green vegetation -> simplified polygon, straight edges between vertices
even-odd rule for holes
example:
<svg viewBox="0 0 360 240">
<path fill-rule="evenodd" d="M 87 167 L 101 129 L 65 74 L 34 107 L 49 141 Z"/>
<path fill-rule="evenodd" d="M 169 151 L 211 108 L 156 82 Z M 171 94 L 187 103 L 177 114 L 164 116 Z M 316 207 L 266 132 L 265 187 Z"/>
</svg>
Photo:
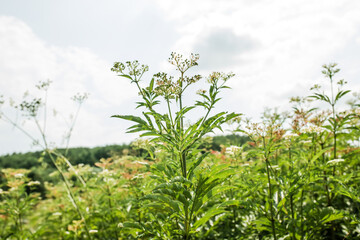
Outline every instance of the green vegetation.
<svg viewBox="0 0 360 240">
<path fill-rule="evenodd" d="M 115 63 L 112 70 L 137 86 L 141 96 L 136 106 L 140 110 L 138 116 L 116 115 L 112 117 L 133 122 L 128 132 L 138 132 L 142 137 L 128 145 L 110 146 L 96 148 L 50 149 L 46 143 L 45 124 L 39 121 L 38 112 L 44 105 L 42 100 L 22 102 L 22 109 L 28 111 L 30 118 L 38 124 L 43 140 L 41 152 L 3 156 L 1 162 L 3 168 L 0 174 L 0 239 L 287 239 L 294 240 L 317 239 L 360 239 L 360 186 L 359 182 L 360 154 L 359 142 L 360 130 L 360 114 L 359 95 L 355 93 L 347 108 L 340 106 L 350 91 L 345 89 L 346 83 L 343 79 L 335 83 L 336 64 L 323 65 L 323 73 L 329 82 L 328 88 L 315 84 L 309 97 L 292 97 L 293 112 L 284 114 L 269 109 L 263 113 L 261 122 L 253 122 L 238 114 L 215 111 L 214 107 L 221 98 L 222 91 L 227 89 L 226 83 L 234 75 L 214 72 L 207 79 L 208 90 L 197 90 L 198 99 L 188 105 L 184 105 L 184 95 L 202 78 L 198 75 L 186 76 L 187 71 L 197 65 L 198 55 L 191 55 L 188 60 L 173 52 L 169 61 L 179 73 L 177 78 L 158 72 L 148 83 L 142 79 L 147 67 L 136 62 Z M 231 124 L 236 129 L 233 135 L 209 137 L 216 128 L 222 130 L 223 124 Z M 200 119 L 190 123 L 188 116 L 194 110 L 204 112 Z M 316 104 L 322 102 L 325 109 L 317 108 Z"/>
<path fill-rule="evenodd" d="M 123 155 L 123 151 L 126 149 L 130 149 L 130 147 L 127 143 L 122 145 L 110 145 L 102 147 L 86 148 L 84 147 L 64 149 L 57 149 L 64 156 L 66 151 L 68 160 L 69 159 L 70 163 L 76 165 L 81 163 L 86 164 L 93 166 L 95 162 L 102 158 L 108 158 L 115 155 Z M 16 153 L 0 156 L 0 168 L 20 168 L 29 169 L 33 167 L 38 167 L 42 164 L 39 160 L 43 155 L 42 161 L 51 164 L 51 160 L 48 156 L 44 156 L 42 151 L 38 151 L 36 152 L 20 153 Z M 55 167 L 50 165 L 50 169 Z"/>
<path fill-rule="evenodd" d="M 59 152 L 64 155 L 67 151 L 67 157 L 72 165 L 80 164 L 84 164 L 92 166 L 100 159 L 105 158 L 109 158 L 115 156 L 120 156 L 129 155 L 137 157 L 147 156 L 146 152 L 131 144 L 114 145 L 110 145 L 91 148 L 84 147 L 80 147 L 65 149 L 58 149 Z M 16 169 L 20 168 L 27 169 L 36 168 L 41 166 L 40 158 L 49 165 L 48 168 L 55 168 L 51 165 L 51 161 L 48 156 L 44 156 L 40 150 L 36 152 L 16 153 L 0 156 L 0 169 L 5 168 L 11 168 Z M 207 150 L 212 150 L 221 151 L 223 145 L 235 145 L 240 146 L 244 144 L 249 140 L 246 136 L 235 134 L 230 134 L 228 135 L 221 135 L 212 137 L 212 140 L 207 144 L 205 144 L 201 147 Z"/>
</svg>

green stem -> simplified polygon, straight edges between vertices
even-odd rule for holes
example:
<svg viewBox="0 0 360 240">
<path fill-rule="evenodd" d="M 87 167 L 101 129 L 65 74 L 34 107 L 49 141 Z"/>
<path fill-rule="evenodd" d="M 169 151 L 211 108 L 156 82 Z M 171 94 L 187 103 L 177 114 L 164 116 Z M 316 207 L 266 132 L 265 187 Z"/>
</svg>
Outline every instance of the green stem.
<svg viewBox="0 0 360 240">
<path fill-rule="evenodd" d="M 293 223 L 295 223 L 294 210 L 293 195 L 291 192 L 290 197 L 290 201 L 291 213 L 293 224 L 292 226 L 292 230 L 293 240 L 296 240 L 296 225 Z"/>
<path fill-rule="evenodd" d="M 328 206 L 331 206 L 331 201 L 329 189 L 328 183 L 327 172 L 325 169 L 323 173 L 324 174 L 324 178 L 325 186 L 324 186 L 326 191 L 327 201 Z M 323 163 L 325 164 L 325 153 L 323 153 L 322 156 Z M 322 151 L 324 148 L 324 143 L 320 143 L 321 149 Z"/>
<path fill-rule="evenodd" d="M 301 192 L 300 203 L 300 217 L 301 221 L 300 226 L 300 230 L 301 240 L 305 239 L 304 238 L 303 223 L 303 205 L 304 195 L 304 191 L 302 188 Z"/>
<path fill-rule="evenodd" d="M 331 87 L 332 102 L 331 103 L 333 119 L 334 123 L 333 130 L 334 140 L 333 145 L 334 143 L 333 155 L 334 157 L 332 158 L 336 159 L 337 157 L 337 123 L 335 107 L 334 95 L 333 86 L 333 82 L 332 75 L 330 75 Z M 335 166 L 333 166 L 333 176 L 335 176 Z"/>
<path fill-rule="evenodd" d="M 183 177 L 186 178 L 187 178 L 187 172 L 186 157 L 186 152 L 181 150 L 180 155 L 180 160 L 182 163 L 182 169 Z M 182 88 L 183 86 L 184 72 L 181 72 L 180 83 L 180 87 L 181 91 L 179 95 L 179 111 L 181 112 L 183 108 L 182 101 L 182 94 L 183 90 Z M 180 130 L 180 149 L 182 149 L 182 142 L 184 139 L 184 122 L 183 116 L 181 116 L 180 121 L 180 127 L 179 132 Z"/>
<path fill-rule="evenodd" d="M 47 115 L 47 101 L 48 93 L 47 88 L 45 92 L 44 108 L 44 119 L 43 130 L 45 134 L 46 131 Z"/>
<path fill-rule="evenodd" d="M 81 103 L 79 103 L 75 116 L 70 127 L 68 136 L 66 136 L 66 142 L 67 140 L 66 144 L 64 156 L 67 156 L 69 148 L 69 144 L 72 133 L 78 116 L 80 111 L 81 105 Z"/>
<path fill-rule="evenodd" d="M 168 110 L 171 123 L 171 127 L 174 128 L 174 124 L 172 116 L 171 108 L 169 99 L 166 99 Z"/>
<path fill-rule="evenodd" d="M 92 239 L 87 225 L 86 220 L 79 207 L 72 192 L 69 184 L 63 172 L 59 166 L 57 165 L 55 160 L 50 150 L 49 150 L 45 134 L 39 124 L 39 123 L 35 117 L 34 116 L 34 120 L 40 132 L 46 149 L 45 150 L 49 156 L 52 162 L 60 174 L 65 185 L 68 193 L 79 215 L 84 222 L 86 233 L 87 234 L 89 239 Z"/>
<path fill-rule="evenodd" d="M 66 189 L 71 199 L 71 200 L 74 204 L 74 206 L 81 219 L 84 221 L 84 225 L 85 227 L 86 233 L 89 239 L 92 239 L 91 235 L 90 235 L 86 220 L 80 209 L 78 204 L 71 190 L 70 185 L 61 169 L 56 163 L 55 159 L 53 158 L 52 154 L 49 149 L 46 149 L 46 151 L 50 158 L 52 162 L 60 174 L 63 181 L 65 183 Z"/>
<path fill-rule="evenodd" d="M 44 148 L 44 146 L 43 146 L 33 137 L 26 131 L 22 128 L 15 122 L 13 121 L 7 116 L 6 116 L 3 112 L 1 116 L 5 118 L 5 122 L 6 121 L 22 132 L 34 142 L 36 142 L 39 146 L 40 144 L 40 147 Z"/>
<path fill-rule="evenodd" d="M 270 177 L 270 173 L 269 166 L 270 164 L 267 158 L 265 160 L 266 164 L 267 174 L 268 181 L 269 193 L 268 198 L 270 205 L 271 223 L 272 227 L 272 231 L 274 239 L 275 240 L 277 240 L 276 233 L 275 225 L 274 212 L 273 208 L 272 193 L 271 182 Z"/>
<path fill-rule="evenodd" d="M 116 224 L 115 219 L 113 212 L 113 208 L 111 199 L 112 197 L 110 189 L 108 185 L 105 187 L 107 187 L 108 197 L 108 202 L 109 208 L 111 212 L 111 219 L 113 224 Z M 116 239 L 119 239 L 118 235 L 117 228 L 114 228 Z"/>
</svg>

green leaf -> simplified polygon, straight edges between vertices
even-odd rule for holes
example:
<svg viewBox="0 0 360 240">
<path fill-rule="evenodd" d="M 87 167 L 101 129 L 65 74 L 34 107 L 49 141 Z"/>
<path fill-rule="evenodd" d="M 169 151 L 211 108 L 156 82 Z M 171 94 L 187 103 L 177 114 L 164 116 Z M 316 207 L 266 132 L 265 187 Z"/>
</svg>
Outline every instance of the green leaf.
<svg viewBox="0 0 360 240">
<path fill-rule="evenodd" d="M 207 211 L 204 216 L 194 223 L 193 227 L 194 229 L 195 230 L 202 226 L 203 225 L 213 217 L 220 214 L 225 212 L 225 210 L 220 208 L 212 208 Z"/>
<path fill-rule="evenodd" d="M 119 76 L 127 78 L 131 80 L 132 82 L 133 80 L 134 79 L 130 76 L 125 74 L 119 74 L 121 75 L 117 75 Z"/>
<path fill-rule="evenodd" d="M 140 124 L 145 124 L 146 126 L 146 122 L 139 117 L 131 115 L 112 115 L 111 117 L 119 118 L 131 121 L 136 122 Z"/>
<path fill-rule="evenodd" d="M 350 92 L 350 90 L 347 90 L 343 91 L 339 91 L 336 96 L 335 98 L 335 102 L 336 102 L 342 97 L 348 93 Z"/>
<path fill-rule="evenodd" d="M 341 219 L 344 217 L 343 213 L 339 212 L 340 213 L 335 213 L 329 214 L 322 218 L 321 221 L 323 224 L 329 222 L 336 220 Z"/>
<path fill-rule="evenodd" d="M 143 230 L 143 228 L 140 224 L 132 222 L 124 222 L 122 225 L 123 227 L 128 228 L 133 228 Z"/>
</svg>

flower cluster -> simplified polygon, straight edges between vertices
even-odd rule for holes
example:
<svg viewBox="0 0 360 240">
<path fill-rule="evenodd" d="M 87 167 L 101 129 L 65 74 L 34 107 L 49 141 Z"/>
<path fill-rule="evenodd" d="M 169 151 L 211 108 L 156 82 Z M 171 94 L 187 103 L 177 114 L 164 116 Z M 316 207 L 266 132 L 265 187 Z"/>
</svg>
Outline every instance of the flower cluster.
<svg viewBox="0 0 360 240">
<path fill-rule="evenodd" d="M 131 147 L 135 148 L 136 149 L 148 149 L 150 147 L 154 147 L 154 143 L 149 140 L 151 139 L 139 138 L 137 139 L 136 139 L 131 143 Z"/>
<path fill-rule="evenodd" d="M 220 72 L 213 72 L 208 76 L 207 81 L 208 83 L 212 84 L 216 84 L 220 79 L 224 81 L 225 82 L 229 79 L 235 76 L 235 74 L 231 72 L 227 74 Z"/>
<path fill-rule="evenodd" d="M 111 70 L 112 71 L 119 73 L 121 74 L 119 75 L 125 76 L 131 79 L 133 83 L 134 82 L 139 82 L 143 74 L 149 70 L 149 67 L 146 65 L 140 65 L 140 63 L 136 60 L 134 61 L 127 61 L 125 64 L 120 62 L 115 62 Z M 125 69 L 127 68 L 128 69 L 128 73 L 125 73 Z"/>
<path fill-rule="evenodd" d="M 334 75 L 335 74 L 341 70 L 337 68 L 336 69 L 337 63 L 331 63 L 327 65 L 325 64 L 321 67 L 323 67 L 323 71 L 322 72 L 325 76 L 326 77 L 330 77 L 331 79 Z"/>
<path fill-rule="evenodd" d="M 196 93 L 199 95 L 202 95 L 206 93 L 207 91 L 203 89 L 199 89 L 199 91 L 198 89 Z"/>
<path fill-rule="evenodd" d="M 49 87 L 52 82 L 53 81 L 48 80 L 46 81 L 40 81 L 36 87 L 37 88 L 40 90 L 44 90 L 47 91 Z"/>
<path fill-rule="evenodd" d="M 154 75 L 154 79 L 156 80 L 156 86 L 154 90 L 154 91 L 157 95 L 162 96 L 166 99 L 173 99 L 178 97 L 181 93 L 181 88 L 179 84 L 179 82 L 174 82 L 172 76 L 169 76 L 165 73 L 161 72 Z"/>
<path fill-rule="evenodd" d="M 27 183 L 27 186 L 31 186 L 29 187 L 33 186 L 40 185 L 40 182 L 38 181 L 31 181 Z"/>
<path fill-rule="evenodd" d="M 191 54 L 189 58 L 190 59 L 183 59 L 183 56 L 174 52 L 172 52 L 170 57 L 168 61 L 169 61 L 169 63 L 177 67 L 177 71 L 178 70 L 183 73 L 187 71 L 190 67 L 199 65 L 198 64 L 197 62 L 199 59 L 199 54 Z"/>
<path fill-rule="evenodd" d="M 28 101 L 24 100 L 19 106 L 16 107 L 19 107 L 21 111 L 25 112 L 25 115 L 31 117 L 36 117 L 38 113 L 38 111 L 42 104 L 42 102 L 40 98 L 35 98 L 31 101 Z"/>
<path fill-rule="evenodd" d="M 189 77 L 185 76 L 183 80 L 188 85 L 198 82 L 202 77 L 201 75 L 193 75 L 195 76 Z"/>
<path fill-rule="evenodd" d="M 78 93 L 72 97 L 71 100 L 73 100 L 73 101 L 78 103 L 81 104 L 88 98 L 89 94 L 88 93 L 84 93 L 82 94 Z"/>
<path fill-rule="evenodd" d="M 295 138 L 299 136 L 298 134 L 292 133 L 288 133 L 284 135 L 284 138 L 288 140 L 294 139 Z"/>
<path fill-rule="evenodd" d="M 232 145 L 232 146 L 226 148 L 225 154 L 232 157 L 236 157 L 237 156 L 241 153 L 242 149 L 241 147 L 235 146 Z"/>
<path fill-rule="evenodd" d="M 308 124 L 308 125 L 304 127 L 300 130 L 302 134 L 303 133 L 308 134 L 316 133 L 320 133 L 324 131 L 324 128 L 314 125 L 310 124 Z"/>
</svg>

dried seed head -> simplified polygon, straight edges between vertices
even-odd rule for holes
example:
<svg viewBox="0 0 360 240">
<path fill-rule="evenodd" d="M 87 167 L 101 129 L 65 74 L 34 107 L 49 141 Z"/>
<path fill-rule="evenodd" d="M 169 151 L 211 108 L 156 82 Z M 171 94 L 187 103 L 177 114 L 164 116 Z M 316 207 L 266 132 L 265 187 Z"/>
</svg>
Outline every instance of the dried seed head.
<svg viewBox="0 0 360 240">
<path fill-rule="evenodd" d="M 71 96 L 71 100 L 80 104 L 82 103 L 88 98 L 89 94 L 90 93 L 81 93 L 83 94 L 78 93 L 72 97 Z"/>
<path fill-rule="evenodd" d="M 42 104 L 42 102 L 40 98 L 35 98 L 31 101 L 30 102 L 25 100 L 18 106 L 16 107 L 19 107 L 21 111 L 25 112 L 25 115 L 32 117 L 38 116 L 37 115 L 38 111 Z"/>
<path fill-rule="evenodd" d="M 47 80 L 45 81 L 39 81 L 39 82 L 36 86 L 36 88 L 40 89 L 38 90 L 43 90 L 47 91 L 49 87 L 52 82 L 53 81 Z"/>
</svg>

